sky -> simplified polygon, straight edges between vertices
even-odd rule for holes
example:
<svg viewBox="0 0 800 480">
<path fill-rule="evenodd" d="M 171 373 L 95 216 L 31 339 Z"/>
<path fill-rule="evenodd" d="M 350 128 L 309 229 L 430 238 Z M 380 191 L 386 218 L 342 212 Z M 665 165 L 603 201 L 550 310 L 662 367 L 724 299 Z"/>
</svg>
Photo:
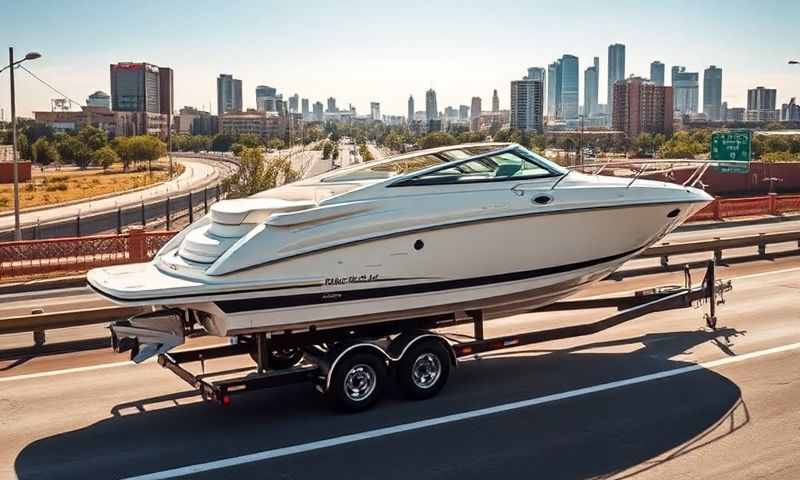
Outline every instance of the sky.
<svg viewBox="0 0 800 480">
<path fill-rule="evenodd" d="M 430 87 L 436 89 L 439 111 L 448 106 L 469 105 L 471 96 L 481 96 L 486 110 L 494 88 L 499 92 L 501 108 L 509 108 L 509 81 L 522 78 L 529 66 L 545 67 L 566 53 L 579 56 L 581 103 L 583 96 L 583 71 L 597 55 L 600 59 L 600 103 L 605 103 L 609 43 L 626 44 L 626 73 L 648 77 L 650 61 L 659 60 L 666 65 L 666 82 L 673 64 L 700 72 L 700 94 L 702 98 L 702 70 L 713 64 L 723 69 L 722 98 L 732 107 L 745 107 L 747 90 L 759 85 L 777 89 L 778 105 L 800 94 L 800 65 L 787 65 L 787 59 L 800 59 L 800 43 L 797 39 L 800 0 L 664 0 L 657 2 L 627 1 L 415 1 L 281 1 L 129 0 L 93 2 L 81 0 L 9 0 L 0 19 L 0 47 L 13 46 L 17 57 L 34 50 L 43 56 L 25 64 L 31 71 L 81 105 L 94 90 L 110 91 L 109 64 L 124 61 L 142 61 L 174 68 L 175 109 L 188 105 L 216 111 L 216 76 L 228 72 L 243 81 L 244 107 L 255 107 L 255 86 L 273 85 L 286 98 L 296 92 L 313 103 L 334 96 L 340 109 L 351 103 L 361 115 L 369 112 L 369 101 L 380 101 L 382 114 L 406 115 L 408 95 L 415 97 L 416 110 L 424 110 L 424 92 Z M 50 99 L 59 96 L 21 70 L 16 71 L 18 116 L 32 116 L 33 111 L 50 110 Z M 10 118 L 9 70 L 0 74 L 0 107 L 6 120 Z"/>
</svg>

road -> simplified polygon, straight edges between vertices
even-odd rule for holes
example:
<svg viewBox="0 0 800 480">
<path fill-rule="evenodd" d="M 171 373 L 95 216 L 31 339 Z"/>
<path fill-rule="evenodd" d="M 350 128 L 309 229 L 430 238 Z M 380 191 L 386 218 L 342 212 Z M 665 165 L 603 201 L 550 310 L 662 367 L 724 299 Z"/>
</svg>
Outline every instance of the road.
<svg viewBox="0 0 800 480">
<path fill-rule="evenodd" d="M 800 256 L 726 266 L 719 274 L 734 281 L 734 289 L 719 312 L 720 324 L 716 333 L 702 327 L 702 310 L 690 309 L 655 314 L 590 337 L 551 342 L 486 356 L 460 364 L 441 395 L 425 402 L 405 402 L 393 391 L 373 410 L 355 415 L 336 415 L 305 385 L 241 395 L 227 409 L 203 403 L 185 384 L 153 363 L 134 366 L 104 349 L 0 362 L 0 418 L 5 440 L 0 445 L 0 477 L 39 478 L 138 478 L 243 478 L 459 478 L 657 478 L 800 479 L 800 409 L 800 307 L 796 299 L 800 283 Z M 487 323 L 487 336 L 596 319 L 590 311 L 522 315 Z M 663 273 L 600 283 L 582 296 L 605 295 L 681 281 L 680 273 Z M 240 365 L 239 359 L 217 360 L 214 368 Z"/>
</svg>

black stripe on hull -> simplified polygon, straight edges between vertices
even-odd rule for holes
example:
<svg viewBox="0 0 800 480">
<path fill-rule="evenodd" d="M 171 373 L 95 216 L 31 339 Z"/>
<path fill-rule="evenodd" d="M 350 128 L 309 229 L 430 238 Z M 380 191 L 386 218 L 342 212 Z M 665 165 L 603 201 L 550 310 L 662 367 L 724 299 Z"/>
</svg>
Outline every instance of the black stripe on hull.
<svg viewBox="0 0 800 480">
<path fill-rule="evenodd" d="M 227 314 L 311 305 L 330 304 L 342 302 L 382 298 L 483 286 L 541 277 L 574 271 L 617 260 L 637 253 L 644 247 L 614 255 L 580 262 L 537 269 L 462 279 L 396 286 L 343 291 L 334 291 L 304 294 L 231 300 L 221 300 L 214 303 Z"/>
</svg>

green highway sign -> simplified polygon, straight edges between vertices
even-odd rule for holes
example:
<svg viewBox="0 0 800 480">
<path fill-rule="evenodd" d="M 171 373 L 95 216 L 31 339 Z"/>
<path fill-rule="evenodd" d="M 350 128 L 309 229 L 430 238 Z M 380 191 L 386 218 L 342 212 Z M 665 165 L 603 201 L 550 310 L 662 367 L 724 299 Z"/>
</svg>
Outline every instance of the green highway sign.
<svg viewBox="0 0 800 480">
<path fill-rule="evenodd" d="M 711 139 L 711 160 L 718 160 L 742 162 L 742 164 L 724 164 L 717 167 L 721 173 L 748 173 L 752 154 L 752 131 L 748 130 L 731 130 L 720 132 L 713 132 Z"/>
</svg>

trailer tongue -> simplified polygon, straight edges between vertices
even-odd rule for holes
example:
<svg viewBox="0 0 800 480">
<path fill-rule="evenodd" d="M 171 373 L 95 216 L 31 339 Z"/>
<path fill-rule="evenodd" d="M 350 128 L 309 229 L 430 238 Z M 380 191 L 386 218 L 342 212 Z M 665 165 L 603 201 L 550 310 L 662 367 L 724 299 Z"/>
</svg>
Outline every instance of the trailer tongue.
<svg viewBox="0 0 800 480">
<path fill-rule="evenodd" d="M 593 334 L 655 312 L 689 307 L 699 302 L 708 302 L 709 310 L 704 316 L 707 327 L 716 328 L 716 306 L 724 302 L 724 293 L 732 289 L 731 281 L 723 282 L 716 279 L 715 263 L 711 261 L 707 266 L 704 278 L 700 285 L 694 286 L 687 266 L 684 286 L 645 290 L 628 296 L 582 300 L 563 301 L 535 311 L 573 310 L 615 307 L 618 312 L 595 322 L 491 338 L 484 338 L 484 312 L 479 310 L 430 317 L 416 318 L 352 327 L 273 334 L 258 333 L 240 336 L 234 344 L 158 354 L 158 362 L 198 390 L 204 399 L 228 406 L 232 396 L 249 391 L 301 382 L 311 382 L 340 409 L 348 411 L 365 410 L 377 401 L 391 371 L 402 392 L 409 398 L 420 399 L 432 397 L 443 388 L 451 369 L 461 357 L 537 343 Z M 251 355 L 257 366 L 205 373 L 205 361 L 237 355 Z M 474 337 L 467 341 L 459 341 L 433 330 L 467 323 L 474 325 Z M 185 364 L 199 362 L 202 374 L 194 374 L 185 368 Z"/>
</svg>

